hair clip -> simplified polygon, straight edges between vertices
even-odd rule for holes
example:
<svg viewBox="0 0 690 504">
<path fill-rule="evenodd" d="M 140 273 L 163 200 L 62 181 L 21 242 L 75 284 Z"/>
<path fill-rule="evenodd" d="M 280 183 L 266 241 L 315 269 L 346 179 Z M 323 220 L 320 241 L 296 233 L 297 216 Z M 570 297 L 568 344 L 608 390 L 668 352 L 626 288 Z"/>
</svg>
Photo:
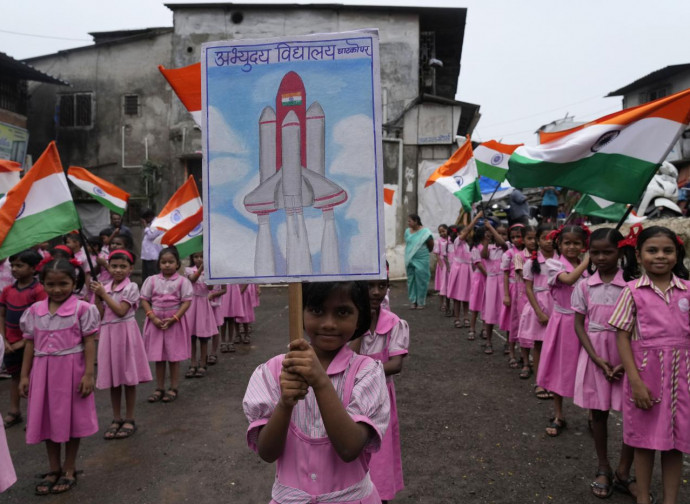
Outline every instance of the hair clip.
<svg viewBox="0 0 690 504">
<path fill-rule="evenodd" d="M 622 248 L 626 246 L 630 246 L 636 249 L 638 237 L 643 228 L 642 224 L 638 223 L 631 226 L 628 235 L 624 239 L 619 241 L 617 245 L 618 248 Z"/>
</svg>

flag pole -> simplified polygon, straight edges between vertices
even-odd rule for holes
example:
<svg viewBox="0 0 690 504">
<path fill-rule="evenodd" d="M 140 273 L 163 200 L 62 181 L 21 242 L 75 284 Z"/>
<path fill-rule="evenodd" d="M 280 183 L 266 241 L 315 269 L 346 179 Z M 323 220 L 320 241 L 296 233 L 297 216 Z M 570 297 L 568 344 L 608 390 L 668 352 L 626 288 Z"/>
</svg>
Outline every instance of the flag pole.
<svg viewBox="0 0 690 504">
<path fill-rule="evenodd" d="M 294 341 L 303 337 L 303 311 L 302 288 L 302 284 L 298 282 L 288 282 L 289 312 L 289 337 L 290 341 Z"/>
<path fill-rule="evenodd" d="M 632 211 L 634 207 L 630 204 L 628 204 L 628 206 L 625 212 L 617 224 L 615 228 L 616 230 L 620 230 L 620 229 Z"/>
</svg>

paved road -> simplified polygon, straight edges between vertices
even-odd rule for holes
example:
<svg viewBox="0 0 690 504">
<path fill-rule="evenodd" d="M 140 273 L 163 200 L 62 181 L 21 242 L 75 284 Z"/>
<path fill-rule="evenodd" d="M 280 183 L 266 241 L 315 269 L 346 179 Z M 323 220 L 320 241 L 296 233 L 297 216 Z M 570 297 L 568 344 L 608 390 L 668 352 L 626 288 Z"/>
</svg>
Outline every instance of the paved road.
<svg viewBox="0 0 690 504">
<path fill-rule="evenodd" d="M 588 484 L 597 465 L 584 411 L 568 403 L 565 410 L 570 425 L 557 440 L 543 435 L 551 405 L 531 396 L 531 381 L 520 380 L 499 352 L 490 357 L 483 355 L 478 342 L 467 342 L 465 331 L 451 328 L 452 322 L 438 313 L 434 298 L 427 310 L 413 311 L 407 310 L 403 283 L 392 284 L 392 307 L 411 324 L 412 350 L 396 383 L 403 445 L 403 462 L 407 487 L 394 503 L 564 503 L 599 502 L 589 492 Z M 246 448 L 245 438 L 246 422 L 240 406 L 248 378 L 255 366 L 283 350 L 287 342 L 287 289 L 264 289 L 251 345 L 241 345 L 236 354 L 221 354 L 219 362 L 204 379 L 185 380 L 180 387 L 180 397 L 174 404 L 149 404 L 144 400 L 153 387 L 149 384 L 141 386 L 137 406 L 138 433 L 130 440 L 105 442 L 99 434 L 83 441 L 78 466 L 85 471 L 76 488 L 67 495 L 44 498 L 53 502 L 114 504 L 125 503 L 267 503 L 275 469 Z M 13 427 L 7 434 L 20 482 L 0 497 L 0 503 L 16 504 L 33 501 L 34 474 L 46 470 L 45 448 L 41 445 L 26 446 L 21 427 Z M 111 417 L 107 390 L 96 392 L 100 426 L 106 427 Z M 612 454 L 620 441 L 620 416 L 610 420 Z M 0 381 L 0 410 L 7 410 L 9 380 Z M 633 502 L 629 497 L 617 494 L 608 501 L 614 504 Z M 679 502 L 690 502 L 690 488 L 684 483 Z M 660 478 L 657 470 L 654 483 L 658 490 Z M 684 477 L 687 481 L 690 471 L 686 465 Z"/>
</svg>

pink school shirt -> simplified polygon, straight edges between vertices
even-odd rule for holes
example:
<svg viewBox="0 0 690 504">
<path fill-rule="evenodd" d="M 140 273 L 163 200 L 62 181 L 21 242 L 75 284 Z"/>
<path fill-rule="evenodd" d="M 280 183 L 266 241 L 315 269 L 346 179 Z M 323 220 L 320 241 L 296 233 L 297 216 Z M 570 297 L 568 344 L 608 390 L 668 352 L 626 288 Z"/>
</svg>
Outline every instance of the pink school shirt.
<svg viewBox="0 0 690 504">
<path fill-rule="evenodd" d="M 346 407 L 346 411 L 354 421 L 368 425 L 371 434 L 361 456 L 367 457 L 366 453 L 376 452 L 386 431 L 390 416 L 390 403 L 381 361 L 369 360 L 358 369 L 349 402 Z M 247 433 L 247 441 L 250 448 L 256 452 L 259 431 L 269 420 L 281 396 L 280 385 L 276 380 L 270 368 L 272 361 L 283 357 L 278 356 L 256 368 L 250 379 L 243 401 L 245 415 L 250 423 Z M 291 418 L 290 430 L 295 428 L 298 434 L 312 440 L 328 438 L 313 390 L 310 388 L 307 396 L 294 407 Z M 353 364 L 358 357 L 346 344 L 340 350 L 329 366 L 327 373 L 339 398 L 343 398 L 345 385 Z M 299 498 L 304 496 L 304 489 L 295 488 L 291 489 L 280 486 L 281 501 L 290 502 L 304 502 Z M 326 488 L 339 486 L 338 481 L 323 481 L 323 475 L 332 472 L 332 468 L 324 467 L 320 470 L 306 477 Z M 281 458 L 291 459 L 296 454 L 284 452 Z M 288 468 L 287 471 L 299 471 L 304 468 Z M 320 461 L 311 461 L 314 465 L 318 466 Z M 274 499 L 277 490 L 274 483 Z M 367 497 L 363 493 L 360 498 Z"/>
</svg>

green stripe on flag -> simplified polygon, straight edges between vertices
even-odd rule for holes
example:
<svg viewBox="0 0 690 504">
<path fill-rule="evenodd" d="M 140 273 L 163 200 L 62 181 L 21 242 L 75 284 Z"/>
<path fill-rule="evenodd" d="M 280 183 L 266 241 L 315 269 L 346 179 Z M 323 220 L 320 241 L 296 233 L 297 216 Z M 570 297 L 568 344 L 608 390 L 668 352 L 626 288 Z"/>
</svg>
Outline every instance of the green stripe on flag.
<svg viewBox="0 0 690 504">
<path fill-rule="evenodd" d="M 465 211 L 470 212 L 473 203 L 481 200 L 481 193 L 478 181 L 477 179 L 473 182 L 465 186 L 460 190 L 453 193 L 460 201 Z"/>
<path fill-rule="evenodd" d="M 507 178 L 513 187 L 523 187 L 560 186 L 601 197 L 619 203 L 636 203 L 657 169 L 658 164 L 619 154 L 598 153 L 584 159 L 565 163 L 555 163 L 532 159 L 514 153 L 509 160 L 509 169 Z"/>
<path fill-rule="evenodd" d="M 121 207 L 116 205 L 108 199 L 100 197 L 95 194 L 90 194 L 91 196 L 104 206 L 111 210 L 111 211 L 120 215 L 124 214 L 125 209 Z"/>
<path fill-rule="evenodd" d="M 503 182 L 507 176 L 508 170 L 501 167 L 485 163 L 475 158 L 478 174 L 499 182 Z"/>
<path fill-rule="evenodd" d="M 182 258 L 190 256 L 195 253 L 203 251 L 203 242 L 202 235 L 198 235 L 193 238 L 181 241 L 175 244 L 175 246 L 179 254 Z"/>
<path fill-rule="evenodd" d="M 8 257 L 16 253 L 60 235 L 68 233 L 81 227 L 74 203 L 70 200 L 55 206 L 46 211 L 41 212 L 16 220 L 5 239 L 0 248 L 0 259 Z"/>
</svg>

